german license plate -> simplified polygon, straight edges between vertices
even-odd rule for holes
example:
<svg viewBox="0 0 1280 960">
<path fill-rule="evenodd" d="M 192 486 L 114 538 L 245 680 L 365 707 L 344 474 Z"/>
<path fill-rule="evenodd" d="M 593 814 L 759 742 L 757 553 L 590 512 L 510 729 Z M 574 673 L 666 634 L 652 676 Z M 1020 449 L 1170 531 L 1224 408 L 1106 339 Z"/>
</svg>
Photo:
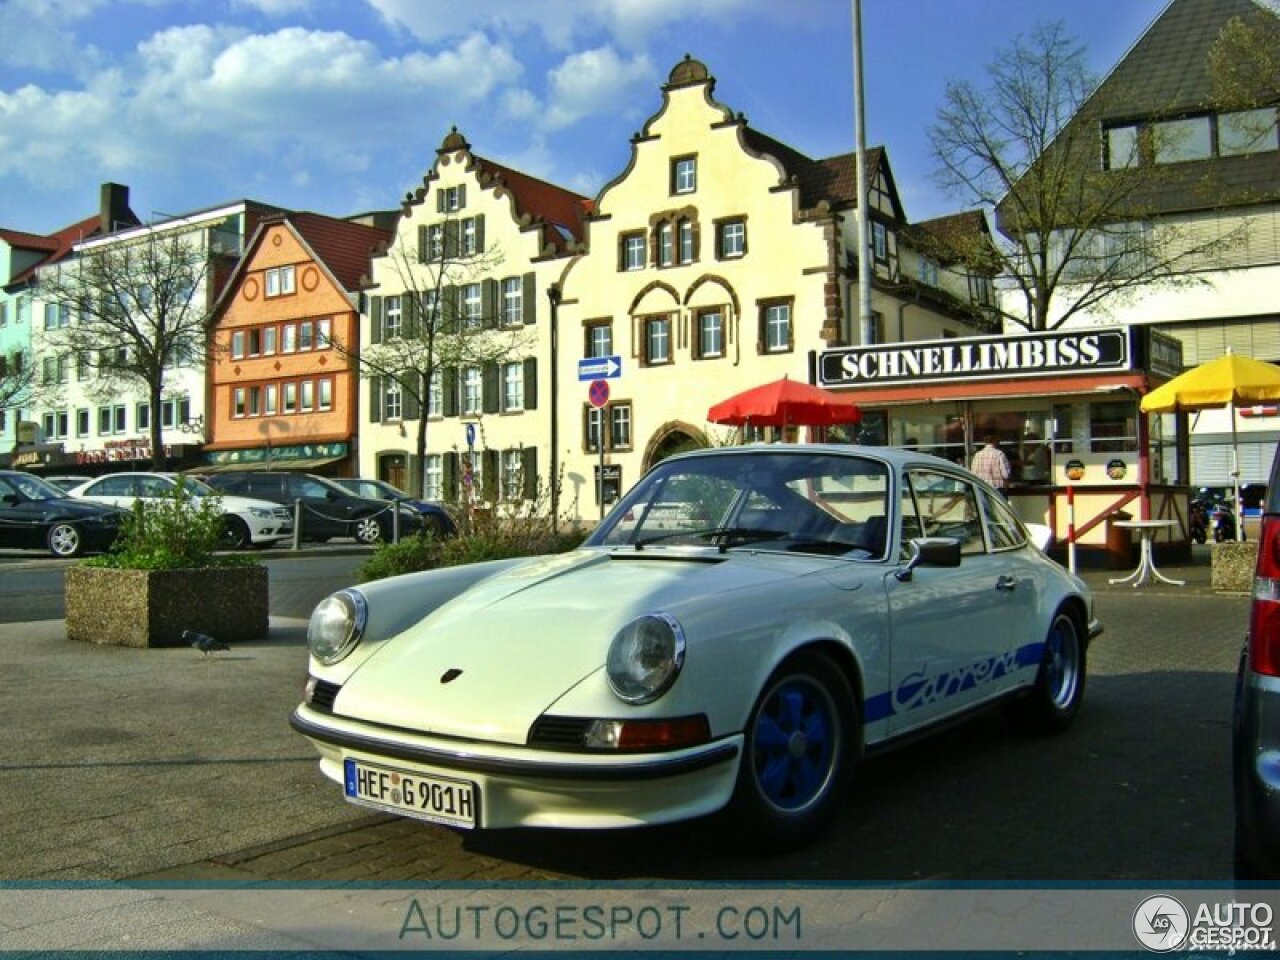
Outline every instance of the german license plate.
<svg viewBox="0 0 1280 960">
<path fill-rule="evenodd" d="M 423 820 L 470 829 L 475 827 L 479 796 L 478 788 L 474 783 L 392 769 L 348 757 L 344 762 L 344 793 L 349 801 L 392 811 Z"/>
</svg>

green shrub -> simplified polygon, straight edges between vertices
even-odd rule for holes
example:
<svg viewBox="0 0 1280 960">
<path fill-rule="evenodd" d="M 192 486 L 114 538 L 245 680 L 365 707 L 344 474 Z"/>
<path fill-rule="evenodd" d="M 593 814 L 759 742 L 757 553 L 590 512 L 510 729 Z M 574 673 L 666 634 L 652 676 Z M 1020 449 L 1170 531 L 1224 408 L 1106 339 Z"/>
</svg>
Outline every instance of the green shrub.
<svg viewBox="0 0 1280 960">
<path fill-rule="evenodd" d="M 86 565 L 124 569 L 158 570 L 257 565 L 255 558 L 238 555 L 220 555 L 216 553 L 222 544 L 225 529 L 220 498 L 209 496 L 194 497 L 180 478 L 172 493 L 157 500 L 136 500 L 122 527 L 116 542 L 108 553 L 83 561 Z"/>
</svg>

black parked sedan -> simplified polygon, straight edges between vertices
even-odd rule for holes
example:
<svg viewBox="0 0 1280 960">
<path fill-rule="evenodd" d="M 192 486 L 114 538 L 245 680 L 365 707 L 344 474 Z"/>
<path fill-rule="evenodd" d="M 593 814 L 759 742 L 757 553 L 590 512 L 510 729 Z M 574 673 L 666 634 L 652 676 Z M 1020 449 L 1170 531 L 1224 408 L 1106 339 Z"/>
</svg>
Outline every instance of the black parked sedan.
<svg viewBox="0 0 1280 960">
<path fill-rule="evenodd" d="M 321 541 L 334 537 L 353 537 L 361 543 L 370 544 L 392 539 L 396 524 L 393 520 L 394 503 L 357 496 L 328 479 L 310 474 L 281 471 L 258 471 L 247 470 L 212 474 L 202 478 L 219 492 L 276 502 L 294 508 L 301 502 L 301 539 Z M 422 530 L 421 514 L 402 504 L 399 511 L 399 533 L 403 536 Z"/>
<path fill-rule="evenodd" d="M 55 557 L 70 558 L 89 550 L 105 550 L 114 543 L 125 514 L 116 508 L 102 504 L 68 498 L 63 492 L 37 476 L 20 471 L 2 470 L 0 474 L 0 546 L 11 548 L 47 548 Z"/>
</svg>

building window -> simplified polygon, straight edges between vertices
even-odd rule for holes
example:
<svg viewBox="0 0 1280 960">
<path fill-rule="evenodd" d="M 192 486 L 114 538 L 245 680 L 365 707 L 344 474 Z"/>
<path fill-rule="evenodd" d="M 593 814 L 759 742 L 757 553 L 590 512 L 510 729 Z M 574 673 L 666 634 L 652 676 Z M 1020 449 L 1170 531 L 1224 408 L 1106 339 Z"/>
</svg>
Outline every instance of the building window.
<svg viewBox="0 0 1280 960">
<path fill-rule="evenodd" d="M 162 428 L 172 428 L 175 424 L 175 410 L 173 401 L 163 401 L 160 408 L 161 424 Z M 148 421 L 150 416 L 150 411 L 148 407 L 147 415 Z"/>
<path fill-rule="evenodd" d="M 1223 156 L 1232 156 L 1256 153 L 1280 149 L 1280 128 L 1277 123 L 1277 110 L 1272 107 L 1222 114 L 1218 116 L 1218 153 Z"/>
<path fill-rule="evenodd" d="M 523 281 L 520 277 L 505 278 L 502 282 L 502 325 L 509 327 L 521 326 L 523 320 Z"/>
<path fill-rule="evenodd" d="M 298 323 L 298 351 L 308 351 L 314 349 L 314 325 L 312 321 L 308 320 Z"/>
<path fill-rule="evenodd" d="M 671 319 L 667 317 L 648 318 L 644 323 L 645 337 L 645 362 L 649 365 L 665 364 L 671 362 Z"/>
<path fill-rule="evenodd" d="M 644 233 L 628 233 L 621 236 L 621 263 L 623 271 L 632 271 L 643 270 L 646 265 L 646 245 Z"/>
<path fill-rule="evenodd" d="M 697 184 L 697 174 L 696 157 L 680 157 L 672 160 L 671 189 L 672 194 L 687 194 L 695 191 Z"/>
<path fill-rule="evenodd" d="M 382 412 L 384 421 L 398 421 L 402 419 L 403 405 L 403 392 L 401 384 L 395 378 L 385 377 L 383 383 Z"/>
<path fill-rule="evenodd" d="M 259 386 L 252 386 L 248 388 L 248 399 L 247 414 L 251 417 L 260 416 L 262 409 L 262 388 Z"/>
<path fill-rule="evenodd" d="M 42 425 L 46 440 L 52 440 L 65 439 L 69 437 L 69 414 L 66 410 L 49 413 L 45 413 L 42 418 Z"/>
<path fill-rule="evenodd" d="M 471 330 L 478 329 L 481 325 L 483 314 L 482 284 L 478 283 L 471 283 L 463 286 L 462 291 L 462 302 L 464 326 Z"/>
<path fill-rule="evenodd" d="M 248 349 L 249 356 L 254 357 L 261 356 L 262 350 L 262 338 L 260 329 L 252 329 L 247 331 Z"/>
<path fill-rule="evenodd" d="M 29 318 L 30 306 L 30 300 L 25 297 L 19 297 L 16 299 L 15 314 L 15 324 L 25 324 Z"/>
<path fill-rule="evenodd" d="M 46 303 L 44 313 L 44 329 L 49 330 L 64 328 L 69 325 L 69 311 L 66 304 L 58 303 Z"/>
<path fill-rule="evenodd" d="M 470 366 L 463 369 L 461 380 L 461 400 L 460 407 L 462 415 L 479 415 L 482 411 L 483 383 L 482 369 L 477 366 Z"/>
<path fill-rule="evenodd" d="M 659 267 L 668 267 L 674 264 L 674 227 L 672 223 L 666 222 L 659 225 L 656 232 L 657 262 Z"/>
<path fill-rule="evenodd" d="M 1172 163 L 1208 158 L 1212 155 L 1210 118 L 1205 116 L 1158 122 L 1153 125 L 1153 159 L 1156 164 Z"/>
<path fill-rule="evenodd" d="M 628 402 L 608 405 L 610 428 L 610 449 L 619 450 L 630 449 L 632 445 L 632 425 L 631 406 Z"/>
<path fill-rule="evenodd" d="M 268 384 L 265 389 L 265 404 L 264 413 L 268 416 L 273 416 L 277 414 L 278 410 L 278 386 L 274 384 Z"/>
<path fill-rule="evenodd" d="M 503 367 L 503 412 L 509 412 L 524 410 L 524 366 L 523 362 L 506 363 Z"/>
<path fill-rule="evenodd" d="M 441 417 L 443 413 L 443 371 L 438 367 L 432 370 L 428 386 L 427 411 L 428 417 Z"/>
<path fill-rule="evenodd" d="M 382 340 L 387 341 L 399 338 L 402 334 L 402 298 L 398 295 L 384 297 L 383 305 Z"/>
<path fill-rule="evenodd" d="M 585 357 L 607 357 L 613 355 L 612 328 L 610 323 L 597 323 L 587 326 L 587 332 L 585 352 Z"/>
<path fill-rule="evenodd" d="M 98 434 L 102 436 L 125 433 L 127 425 L 127 411 L 125 405 L 103 406 L 98 408 Z"/>
<path fill-rule="evenodd" d="M 274 355 L 277 351 L 277 329 L 273 326 L 262 329 L 262 353 L 266 356 Z"/>
<path fill-rule="evenodd" d="M 442 224 L 434 224 L 427 228 L 426 256 L 433 261 L 440 261 L 444 255 L 444 229 Z"/>
<path fill-rule="evenodd" d="M 598 452 L 600 448 L 601 428 L 603 412 L 601 408 L 587 407 L 584 425 L 584 445 L 587 452 Z"/>
<path fill-rule="evenodd" d="M 923 283 L 932 287 L 937 288 L 939 284 L 939 266 L 936 260 L 926 256 L 921 256 L 918 262 L 918 279 Z"/>
<path fill-rule="evenodd" d="M 877 222 L 872 222 L 872 248 L 874 260 L 885 261 L 888 259 L 887 237 L 887 231 L 884 224 Z"/>
<path fill-rule="evenodd" d="M 298 403 L 297 396 L 297 382 L 288 382 L 284 384 L 282 406 L 282 412 L 287 414 L 296 412 Z"/>
<path fill-rule="evenodd" d="M 322 318 L 315 321 L 315 328 L 316 332 L 315 341 L 315 349 L 326 349 L 332 346 L 331 327 L 331 322 L 330 318 Z"/>
<path fill-rule="evenodd" d="M 517 448 L 503 451 L 502 456 L 501 488 L 500 495 L 503 500 L 512 501 L 520 499 L 523 489 L 523 465 L 522 450 Z"/>
<path fill-rule="evenodd" d="M 266 273 L 266 297 L 273 297 L 291 294 L 295 292 L 295 274 L 293 265 L 268 269 Z"/>
<path fill-rule="evenodd" d="M 444 188 L 443 195 L 442 208 L 441 212 L 455 212 L 463 208 L 463 203 L 465 194 L 463 188 L 458 186 Z"/>
<path fill-rule="evenodd" d="M 692 221 L 682 218 L 677 225 L 679 263 L 684 264 L 691 264 L 695 258 L 694 227 Z"/>
<path fill-rule="evenodd" d="M 478 252 L 477 222 L 475 218 L 466 218 L 461 221 L 461 254 L 465 256 L 473 255 Z"/>
<path fill-rule="evenodd" d="M 234 388 L 233 395 L 232 418 L 242 418 L 246 416 L 246 392 L 244 388 Z"/>
<path fill-rule="evenodd" d="M 314 382 L 311 380 L 303 380 L 300 384 L 300 412 L 311 412 L 314 408 Z"/>
<path fill-rule="evenodd" d="M 232 333 L 231 352 L 232 359 L 240 359 L 246 357 L 246 336 L 245 331 L 238 330 Z"/>
<path fill-rule="evenodd" d="M 1136 167 L 1141 163 L 1139 132 L 1136 126 L 1109 127 L 1106 131 L 1106 155 L 1105 162 L 1107 169 L 1124 169 Z"/>
<path fill-rule="evenodd" d="M 324 378 L 317 381 L 318 397 L 318 409 L 322 411 L 331 410 L 333 405 L 333 398 L 332 394 L 333 386 L 333 382 L 331 378 Z"/>
<path fill-rule="evenodd" d="M 1134 402 L 1094 402 L 1090 406 L 1090 450 L 1095 453 L 1130 452 L 1137 450 L 1137 407 Z"/>
<path fill-rule="evenodd" d="M 735 219 L 720 223 L 717 227 L 717 247 L 719 259 L 731 259 L 743 257 L 746 251 L 746 233 L 745 220 Z"/>
<path fill-rule="evenodd" d="M 90 410 L 87 408 L 81 408 L 76 410 L 76 433 L 77 437 L 86 437 L 90 435 Z M 147 429 L 143 425 L 141 417 L 139 419 L 139 429 Z"/>
<path fill-rule="evenodd" d="M 0 327 L 5 327 L 8 323 L 8 303 L 0 301 Z"/>
<path fill-rule="evenodd" d="M 724 355 L 724 335 L 723 314 L 719 308 L 701 310 L 697 315 L 698 337 L 698 358 L 709 358 L 720 357 Z"/>
<path fill-rule="evenodd" d="M 766 353 L 786 352 L 792 349 L 791 307 L 789 303 L 766 304 L 762 311 L 762 342 Z"/>
<path fill-rule="evenodd" d="M 438 501 L 443 500 L 443 457 L 438 454 L 428 454 L 425 459 L 424 484 L 424 497 L 429 500 Z"/>
<path fill-rule="evenodd" d="M 297 329 L 295 324 L 289 323 L 283 325 L 281 329 L 281 353 L 292 353 L 296 351 L 297 347 Z"/>
</svg>

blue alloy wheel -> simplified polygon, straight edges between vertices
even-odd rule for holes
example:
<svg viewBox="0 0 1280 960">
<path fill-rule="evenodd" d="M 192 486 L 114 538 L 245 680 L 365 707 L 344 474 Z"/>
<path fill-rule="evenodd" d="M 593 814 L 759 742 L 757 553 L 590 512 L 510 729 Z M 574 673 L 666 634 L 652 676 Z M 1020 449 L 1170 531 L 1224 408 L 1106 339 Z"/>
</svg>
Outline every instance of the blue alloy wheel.
<svg viewBox="0 0 1280 960">
<path fill-rule="evenodd" d="M 752 755 L 756 779 L 766 800 L 781 810 L 795 812 L 803 810 L 825 793 L 835 771 L 835 758 L 840 740 L 837 709 L 830 692 L 809 676 L 787 676 L 771 690 L 763 703 L 754 728 Z"/>
<path fill-rule="evenodd" d="M 1047 638 L 1044 666 L 1047 692 L 1055 707 L 1060 710 L 1068 709 L 1075 699 L 1080 677 L 1080 641 L 1074 622 L 1068 616 L 1058 615 L 1052 625 Z"/>
</svg>

